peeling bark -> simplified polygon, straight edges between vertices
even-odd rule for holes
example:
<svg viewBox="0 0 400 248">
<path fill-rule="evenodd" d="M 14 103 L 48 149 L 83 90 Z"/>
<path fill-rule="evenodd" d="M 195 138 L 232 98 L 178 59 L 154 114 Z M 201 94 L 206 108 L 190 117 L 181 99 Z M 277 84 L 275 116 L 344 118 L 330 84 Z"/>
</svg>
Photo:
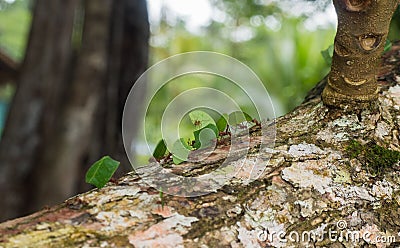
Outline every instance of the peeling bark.
<svg viewBox="0 0 400 248">
<path fill-rule="evenodd" d="M 334 45 L 334 51 L 331 69 L 328 79 L 328 83 L 322 95 L 325 104 L 345 109 L 361 109 L 366 107 L 378 97 L 377 93 L 378 89 L 376 82 L 376 77 L 379 67 L 380 60 L 386 41 L 389 29 L 389 24 L 398 4 L 398 0 L 335 0 L 333 1 L 338 17 L 338 27 Z"/>
<path fill-rule="evenodd" d="M 258 143 L 262 139 L 260 129 L 252 129 L 250 153 L 243 167 L 243 174 L 247 168 L 253 168 L 253 159 L 268 158 L 261 164 L 266 168 L 260 178 L 251 183 L 239 177 L 235 178 L 218 191 L 204 196 L 185 198 L 167 195 L 161 199 L 158 191 L 148 186 L 139 176 L 131 173 L 99 190 L 93 190 L 66 200 L 63 204 L 25 217 L 0 224 L 0 247 L 214 247 L 374 247 L 398 247 L 400 243 L 400 173 L 399 160 L 377 174 L 372 173 L 363 159 L 350 153 L 348 148 L 353 139 L 363 145 L 372 141 L 386 151 L 400 151 L 399 135 L 400 111 L 400 45 L 394 45 L 392 51 L 386 55 L 384 66 L 379 74 L 378 108 L 352 113 L 329 109 L 322 102 L 320 96 L 315 95 L 292 112 L 277 119 L 277 137 L 274 148 L 260 150 Z M 320 234 L 327 231 L 369 233 L 370 240 L 329 239 L 325 234 L 325 239 L 306 242 L 291 242 L 289 234 L 293 232 L 302 233 L 309 232 Z M 188 163 L 175 167 L 174 171 L 185 175 L 200 174 L 219 163 L 224 157 L 226 147 L 217 147 L 213 155 L 201 162 L 204 166 Z M 277 239 L 266 239 L 265 234 L 285 232 L 287 242 Z M 395 238 L 384 242 L 376 242 L 376 237 Z"/>
</svg>

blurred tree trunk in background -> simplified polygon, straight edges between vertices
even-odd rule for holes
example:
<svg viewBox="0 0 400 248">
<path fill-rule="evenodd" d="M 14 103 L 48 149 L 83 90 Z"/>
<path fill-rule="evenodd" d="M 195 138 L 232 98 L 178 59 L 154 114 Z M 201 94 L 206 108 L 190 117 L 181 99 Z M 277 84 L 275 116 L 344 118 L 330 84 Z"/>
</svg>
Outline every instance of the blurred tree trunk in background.
<svg viewBox="0 0 400 248">
<path fill-rule="evenodd" d="M 145 0 L 125 0 L 121 1 L 103 0 L 73 0 L 69 1 L 57 0 L 37 0 L 35 7 L 28 47 L 21 71 L 16 94 L 13 100 L 0 146 L 0 188 L 3 193 L 0 208 L 0 220 L 12 218 L 40 208 L 47 204 L 57 203 L 85 188 L 83 173 L 92 162 L 107 154 L 124 161 L 124 151 L 121 139 L 121 116 L 124 102 L 130 88 L 141 73 L 146 69 L 148 48 L 149 26 Z M 72 40 L 73 33 L 80 33 L 77 14 L 84 12 L 82 39 L 75 58 Z"/>
<path fill-rule="evenodd" d="M 146 1 L 144 0 L 122 0 L 118 1 L 113 1 L 113 17 L 111 21 L 111 39 L 109 45 L 108 72 L 106 90 L 102 102 L 102 107 L 99 113 L 98 119 L 107 124 L 102 126 L 94 126 L 96 133 L 93 139 L 93 144 L 89 159 L 92 161 L 96 160 L 105 153 L 110 154 L 116 159 L 121 161 L 121 166 L 117 174 L 121 175 L 132 169 L 128 160 L 123 146 L 121 129 L 122 125 L 122 114 L 126 99 L 134 82 L 147 69 L 148 61 L 148 42 L 150 35 L 150 31 L 148 19 Z M 87 164 L 87 168 L 83 168 L 82 176 L 91 164 Z M 84 186 L 80 189 L 85 190 Z M 136 129 L 138 127 L 131 127 Z"/>
<path fill-rule="evenodd" d="M 56 115 L 62 102 L 63 95 L 70 70 L 70 61 L 72 53 L 70 41 L 73 27 L 74 14 L 78 1 L 50 0 L 37 0 L 25 59 L 22 66 L 18 81 L 18 87 L 12 103 L 0 145 L 0 187 L 3 195 L 0 210 L 1 219 L 15 216 L 21 213 L 21 208 L 29 203 L 25 202 L 27 190 L 26 179 L 36 164 L 38 153 L 41 149 L 43 138 L 56 120 Z"/>
<path fill-rule="evenodd" d="M 94 115 L 98 108 L 100 101 L 100 96 L 105 86 L 105 78 L 107 66 L 107 46 L 109 34 L 109 27 L 111 0 L 87 0 L 84 7 L 85 11 L 85 19 L 82 37 L 82 43 L 75 69 L 75 76 L 71 82 L 70 87 L 66 90 L 67 94 L 64 98 L 65 104 L 62 110 L 58 113 L 59 121 L 48 131 L 49 135 L 44 137 L 44 149 L 40 151 L 40 157 L 35 167 L 31 179 L 33 187 L 30 194 L 34 198 L 30 201 L 33 208 L 39 208 L 44 204 L 50 204 L 62 200 L 63 197 L 73 195 L 76 191 L 76 184 L 79 179 L 77 177 L 79 168 L 91 142 L 91 130 L 95 123 Z M 46 180 L 43 180 L 41 174 L 46 174 Z"/>
<path fill-rule="evenodd" d="M 18 73 L 18 63 L 4 53 L 0 50 L 0 85 L 6 84 L 11 82 L 14 83 Z"/>
</svg>

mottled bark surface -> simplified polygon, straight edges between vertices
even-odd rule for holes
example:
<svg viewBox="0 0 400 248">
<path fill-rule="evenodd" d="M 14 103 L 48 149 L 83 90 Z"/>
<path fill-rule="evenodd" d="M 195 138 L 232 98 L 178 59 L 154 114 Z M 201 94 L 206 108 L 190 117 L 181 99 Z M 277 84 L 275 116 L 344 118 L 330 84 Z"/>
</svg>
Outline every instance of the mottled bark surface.
<svg viewBox="0 0 400 248">
<path fill-rule="evenodd" d="M 391 18 L 398 4 L 398 0 L 335 0 L 333 1 L 338 17 L 338 26 L 334 44 L 334 52 L 332 62 L 331 71 L 328 77 L 328 83 L 323 94 L 323 99 L 325 104 L 345 109 L 361 109 L 366 107 L 377 98 L 378 87 L 376 83 L 376 77 L 379 67 L 380 59 L 385 46 L 390 24 Z"/>
<path fill-rule="evenodd" d="M 208 247 L 308 247 L 379 247 L 398 247 L 400 239 L 398 235 L 400 228 L 400 173 L 398 155 L 395 151 L 400 151 L 399 137 L 400 109 L 400 46 L 396 45 L 386 58 L 380 74 L 378 103 L 376 108 L 353 113 L 345 113 L 325 107 L 322 103 L 319 95 L 315 94 L 291 113 L 276 120 L 277 128 L 276 146 L 272 149 L 259 150 L 258 142 L 261 138 L 258 128 L 252 130 L 251 147 L 248 159 L 249 169 L 254 165 L 250 162 L 255 158 L 272 157 L 263 164 L 267 168 L 259 179 L 249 184 L 239 178 L 234 179 L 215 193 L 193 198 L 184 198 L 165 195 L 161 200 L 159 192 L 145 184 L 141 178 L 131 173 L 100 190 L 94 190 L 69 199 L 65 203 L 29 216 L 0 224 L 0 247 Z M 357 231 L 362 234 L 369 233 L 370 240 L 353 241 L 344 239 L 331 240 L 327 236 L 322 240 L 302 243 L 292 242 L 286 235 L 286 244 L 277 239 L 260 239 L 259 233 L 263 231 L 274 233 L 295 231 L 301 235 L 305 230 L 320 233 L 330 231 Z M 208 161 L 202 161 L 203 166 L 186 163 L 174 169 L 188 175 L 209 169 L 223 158 L 228 146 L 224 145 L 217 149 Z M 356 155 L 355 147 L 372 143 L 371 147 L 379 147 L 380 155 L 371 160 L 368 148 Z M 376 237 L 387 237 L 387 243 L 376 242 Z M 248 173 L 246 161 L 243 170 L 244 174 Z M 389 156 L 395 157 L 394 162 Z"/>
</svg>

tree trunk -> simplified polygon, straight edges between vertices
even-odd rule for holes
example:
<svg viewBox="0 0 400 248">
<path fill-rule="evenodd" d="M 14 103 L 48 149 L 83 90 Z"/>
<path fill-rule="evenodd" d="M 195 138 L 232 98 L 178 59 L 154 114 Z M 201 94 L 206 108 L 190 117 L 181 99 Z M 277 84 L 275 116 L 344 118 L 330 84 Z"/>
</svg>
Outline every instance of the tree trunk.
<svg viewBox="0 0 400 248">
<path fill-rule="evenodd" d="M 325 104 L 345 109 L 363 109 L 369 106 L 377 97 L 377 91 L 376 76 L 379 68 L 380 60 L 382 54 L 385 46 L 391 19 L 398 5 L 398 0 L 382 0 L 378 1 L 368 0 L 335 0 L 333 1 L 338 17 L 338 27 L 334 45 L 334 51 L 331 70 L 328 77 L 328 83 L 323 93 L 323 99 Z"/>
<path fill-rule="evenodd" d="M 129 172 L 132 168 L 127 158 L 122 141 L 122 114 L 126 98 L 132 86 L 142 73 L 146 70 L 148 63 L 148 44 L 150 33 L 146 1 L 144 0 L 122 0 L 120 1 L 113 1 L 112 5 L 111 32 L 109 42 L 107 81 L 101 100 L 102 106 L 96 114 L 96 119 L 105 124 L 103 125 L 94 125 L 93 128 L 92 144 L 88 156 L 89 162 L 84 163 L 81 167 L 81 178 L 83 178 L 91 163 L 97 160 L 104 155 L 109 155 L 123 163 L 114 175 L 119 177 Z M 79 187 L 80 192 L 88 190 L 91 186 L 81 180 Z M 132 129 L 137 129 L 137 127 L 132 127 Z"/>
<path fill-rule="evenodd" d="M 157 190 L 150 187 L 133 172 L 100 190 L 94 190 L 68 199 L 65 203 L 29 216 L 0 224 L 0 246 L 61 247 L 93 246 L 98 247 L 293 247 L 390 247 L 398 247 L 400 239 L 398 233 L 400 226 L 400 175 L 399 171 L 400 147 L 399 140 L 400 88 L 398 72 L 400 68 L 400 45 L 394 45 L 391 52 L 387 54 L 379 78 L 378 108 L 357 113 L 346 113 L 340 110 L 330 109 L 323 104 L 319 95 L 314 92 L 307 101 L 292 112 L 276 120 L 277 135 L 274 149 L 260 149 L 261 131 L 256 127 L 251 130 L 250 152 L 241 172 L 245 174 L 254 166 L 252 161 L 264 161 L 265 171 L 258 179 L 250 183 L 239 175 L 215 192 L 207 195 L 188 198 L 163 195 Z M 184 172 L 186 176 L 202 174 L 221 164 L 228 145 L 222 145 L 215 150 L 212 156 L 198 164 L 186 163 L 182 166 L 172 166 L 176 174 Z M 235 160 L 229 163 L 234 166 Z"/>
<path fill-rule="evenodd" d="M 18 83 L 16 94 L 12 102 L 0 146 L 0 183 L 2 204 L 0 204 L 0 219 L 18 216 L 26 206 L 25 200 L 28 186 L 27 177 L 37 163 L 37 156 L 44 138 L 52 128 L 56 122 L 60 104 L 64 98 L 64 92 L 70 71 L 71 47 L 70 43 L 73 26 L 74 14 L 78 1 L 74 0 L 69 1 L 57 0 L 37 0 L 34 12 L 34 16 L 26 56 L 21 68 Z"/>
<path fill-rule="evenodd" d="M 15 61 L 2 51 L 0 49 L 0 85 L 2 85 L 8 83 L 15 83 L 16 78 L 18 71 L 18 65 Z"/>
<path fill-rule="evenodd" d="M 123 161 L 122 157 L 126 158 L 121 137 L 121 115 L 124 102 L 130 88 L 147 66 L 149 26 L 145 0 L 123 0 L 119 1 L 103 0 L 85 0 L 59 1 L 37 0 L 26 57 L 20 73 L 19 86 L 12 104 L 0 147 L 0 187 L 3 193 L 0 208 L 0 220 L 16 217 L 49 204 L 55 204 L 89 186 L 84 183 L 84 175 L 89 165 L 103 155 L 108 154 Z M 85 16 L 81 41 L 78 29 L 73 30 L 77 11 L 84 9 Z M 125 171 L 132 167 L 125 163 Z"/>
<path fill-rule="evenodd" d="M 91 154 L 91 158 L 96 160 L 102 155 L 106 153 L 112 156 L 124 164 L 121 171 L 125 173 L 131 170 L 131 167 L 125 153 L 122 140 L 122 115 L 126 99 L 132 86 L 142 73 L 147 69 L 148 61 L 148 43 L 150 35 L 150 29 L 148 19 L 146 1 L 127 0 L 113 2 L 114 8 L 112 32 L 110 44 L 108 84 L 107 85 L 107 93 L 105 97 L 106 106 L 103 110 L 102 117 L 107 124 L 105 130 L 99 130 L 97 143 L 103 145 L 102 149 L 98 149 Z M 138 127 L 132 127 L 133 130 Z"/>
<path fill-rule="evenodd" d="M 65 104 L 58 115 L 58 121 L 55 126 L 49 130 L 50 134 L 44 142 L 45 149 L 41 152 L 39 161 L 35 167 L 32 177 L 33 187 L 31 193 L 31 210 L 38 209 L 47 204 L 54 204 L 77 193 L 78 172 L 91 143 L 91 129 L 96 125 L 95 114 L 101 106 L 100 99 L 105 87 L 105 78 L 107 70 L 107 56 L 111 0 L 85 0 L 85 19 L 80 53 L 76 65 L 76 75 L 65 95 Z M 46 181 L 40 174 L 46 174 Z"/>
</svg>

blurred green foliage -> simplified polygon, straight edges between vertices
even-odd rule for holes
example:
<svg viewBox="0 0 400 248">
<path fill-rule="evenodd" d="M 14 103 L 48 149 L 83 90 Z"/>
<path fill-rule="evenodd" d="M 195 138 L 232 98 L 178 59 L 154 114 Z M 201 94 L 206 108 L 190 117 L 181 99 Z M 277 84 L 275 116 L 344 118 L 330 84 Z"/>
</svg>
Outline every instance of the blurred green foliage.
<svg viewBox="0 0 400 248">
<path fill-rule="evenodd" d="M 391 22 L 389 36 L 388 34 L 388 39 L 391 41 L 396 41 L 400 40 L 400 7 L 398 7 L 397 10 L 396 10 Z"/>
<path fill-rule="evenodd" d="M 31 20 L 30 1 L 26 0 L 17 0 L 13 1 L 9 0 L 0 0 L 0 49 L 9 56 L 16 61 L 19 62 L 23 59 Z M 6 118 L 9 104 L 15 91 L 14 85 L 6 84 L 0 87 L 0 135 L 2 133 Z"/>
<path fill-rule="evenodd" d="M 30 1 L 26 0 L 18 0 L 12 1 L 0 0 L 0 48 L 6 52 L 10 56 L 14 59 L 18 61 L 22 61 L 24 54 L 31 20 Z"/>
<path fill-rule="evenodd" d="M 169 11 L 162 11 L 163 15 L 159 23 L 152 21 L 151 64 L 155 63 L 162 59 L 178 53 L 197 50 L 207 50 L 219 52 L 233 56 L 251 67 L 265 84 L 275 103 L 278 115 L 288 112 L 300 103 L 307 91 L 325 75 L 329 70 L 320 53 L 332 44 L 335 32 L 333 26 L 311 30 L 306 28 L 304 24 L 308 17 L 307 13 L 296 17 L 286 9 L 282 9 L 278 1 L 248 0 L 209 0 L 215 13 L 221 17 L 213 17 L 208 26 L 204 27 L 200 30 L 188 30 L 185 19 L 177 18 L 175 24 L 168 20 Z M 27 40 L 31 16 L 31 0 L 0 0 L 0 48 L 18 61 L 22 60 Z M 391 40 L 397 39 L 400 32 L 400 14 L 399 9 L 393 18 L 390 35 Z M 312 4 L 318 6 L 315 10 L 323 12 L 330 0 L 315 0 Z"/>
<path fill-rule="evenodd" d="M 268 5 L 262 4 L 256 4 L 254 0 L 239 1 L 233 0 L 210 0 L 217 14 L 223 16 L 212 19 L 208 25 L 202 28 L 192 30 L 185 20 L 178 18 L 172 20 L 167 11 L 163 12 L 160 22 L 152 22 L 152 28 L 150 64 L 154 64 L 163 59 L 179 53 L 202 50 L 218 52 L 232 56 L 247 65 L 260 77 L 271 96 L 277 115 L 283 115 L 300 104 L 308 91 L 329 72 L 329 66 L 321 55 L 321 51 L 326 49 L 333 43 L 335 32 L 335 25 L 314 29 L 306 28 L 307 15 L 293 16 L 279 8 L 275 1 Z M 258 116 L 240 89 L 228 80 L 209 75 L 192 74 L 177 78 L 164 85 L 154 96 L 146 114 L 146 142 L 152 150 L 159 140 L 163 138 L 161 131 L 161 120 L 165 109 L 174 98 L 186 90 L 199 87 L 210 87 L 228 94 L 241 106 L 242 110 L 253 116 Z M 179 137 L 191 137 L 190 121 L 186 115 L 179 124 Z M 177 127 L 164 127 L 163 132 L 170 133 Z M 206 104 L 208 96 L 203 96 Z M 146 163 L 146 158 L 141 162 Z"/>
<path fill-rule="evenodd" d="M 196 30 L 192 30 L 185 19 L 173 13 L 169 13 L 167 9 L 162 10 L 160 22 L 151 20 L 151 28 L 152 34 L 150 42 L 151 46 L 150 64 L 154 64 L 159 61 L 175 54 L 192 51 L 205 50 L 218 52 L 229 55 L 241 61 L 250 67 L 260 78 L 269 92 L 273 101 L 277 115 L 282 115 L 299 105 L 308 91 L 329 72 L 329 66 L 321 55 L 321 51 L 325 50 L 333 43 L 335 32 L 334 25 L 312 28 L 306 24 L 314 21 L 310 15 L 324 15 L 323 11 L 331 1 L 323 0 L 308 1 L 304 0 L 209 0 L 213 9 L 213 16 L 207 25 Z M 31 19 L 31 0 L 0 0 L 0 48 L 18 61 L 22 61 L 27 41 Z M 161 89 L 154 98 L 148 109 L 146 120 L 146 126 L 152 130 L 150 139 L 154 146 L 161 137 L 160 122 L 164 109 L 173 98 L 185 90 L 195 87 L 210 86 L 223 91 L 228 87 L 228 83 L 221 79 L 211 79 L 207 75 L 178 78 Z M 390 40 L 398 39 L 400 30 L 400 14 L 398 10 L 392 22 Z M 316 9 L 299 15 L 293 9 L 311 4 Z M 251 108 L 245 104 L 241 106 L 248 114 L 253 114 Z M 190 121 L 188 117 L 181 122 L 183 126 L 190 125 Z M 242 93 L 238 88 L 236 98 L 240 102 Z M 185 137 L 185 128 L 181 129 L 181 137 Z M 285 2 L 289 7 L 281 8 Z M 75 39 L 80 34 L 74 34 Z"/>
<path fill-rule="evenodd" d="M 306 28 L 305 23 L 307 16 L 292 16 L 285 12 L 274 2 L 268 5 L 258 4 L 253 0 L 240 1 L 230 0 L 211 0 L 220 12 L 224 11 L 225 21 L 212 20 L 208 26 L 198 30 L 188 30 L 184 20 L 178 19 L 176 23 L 172 24 L 168 21 L 168 13 L 164 13 L 164 17 L 158 25 L 152 25 L 151 58 L 153 63 L 172 55 L 179 53 L 197 50 L 208 50 L 223 53 L 234 57 L 249 66 L 260 78 L 264 83 L 272 98 L 278 115 L 282 115 L 297 106 L 302 100 L 307 92 L 321 79 L 329 72 L 329 65 L 324 62 L 321 51 L 332 45 L 335 33 L 334 26 L 312 30 Z"/>
</svg>

